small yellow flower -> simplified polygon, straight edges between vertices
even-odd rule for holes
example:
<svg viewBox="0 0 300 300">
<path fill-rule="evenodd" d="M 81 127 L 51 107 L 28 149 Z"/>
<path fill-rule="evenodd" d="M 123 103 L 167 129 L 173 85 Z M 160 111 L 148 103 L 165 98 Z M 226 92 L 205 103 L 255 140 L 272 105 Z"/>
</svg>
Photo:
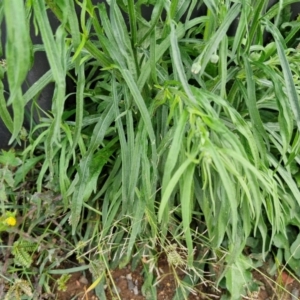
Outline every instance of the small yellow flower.
<svg viewBox="0 0 300 300">
<path fill-rule="evenodd" d="M 15 226 L 17 222 L 16 218 L 11 216 L 12 217 L 8 217 L 5 221 L 7 225 L 11 226 Z"/>
</svg>

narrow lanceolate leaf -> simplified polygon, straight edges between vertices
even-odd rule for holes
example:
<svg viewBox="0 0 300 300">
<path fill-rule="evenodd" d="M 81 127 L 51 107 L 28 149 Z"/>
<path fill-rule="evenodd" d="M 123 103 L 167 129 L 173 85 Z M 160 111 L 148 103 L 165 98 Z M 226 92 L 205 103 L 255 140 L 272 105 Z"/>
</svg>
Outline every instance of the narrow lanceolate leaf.
<svg viewBox="0 0 300 300">
<path fill-rule="evenodd" d="M 92 179 L 93 175 L 92 167 L 95 162 L 93 159 L 95 150 L 99 147 L 109 127 L 115 118 L 115 113 L 111 104 L 103 113 L 94 129 L 89 148 L 87 152 L 80 162 L 78 173 L 78 182 L 76 186 L 72 197 L 71 210 L 71 216 L 70 220 L 72 228 L 72 234 L 75 234 L 76 228 L 80 219 L 81 212 L 83 203 L 85 199 L 87 193 L 86 189 L 89 185 L 89 181 Z"/>
<path fill-rule="evenodd" d="M 35 14 L 39 27 L 41 33 L 44 46 L 46 51 L 47 57 L 53 73 L 54 80 L 58 82 L 61 78 L 62 72 L 63 71 L 61 63 L 61 58 L 58 51 L 57 45 L 55 41 L 48 17 L 47 17 L 45 4 L 43 0 L 33 0 L 33 6 Z"/>
<path fill-rule="evenodd" d="M 7 68 L 7 72 L 10 89 L 11 98 L 8 103 L 13 103 L 15 94 L 25 79 L 30 65 L 31 45 L 27 17 L 25 14 L 24 1 L 22 0 L 18 0 L 14 1 L 4 0 L 4 8 L 6 24 L 7 36 L 6 52 Z"/>
<path fill-rule="evenodd" d="M 261 70 L 263 70 L 268 77 L 272 80 L 275 94 L 276 98 L 277 108 L 279 112 L 278 120 L 279 124 L 279 131 L 280 129 L 283 145 L 283 150 L 281 154 L 287 153 L 286 152 L 293 134 L 294 125 L 293 114 L 289 100 L 286 94 L 282 88 L 282 74 L 274 72 L 274 71 L 271 67 L 266 65 L 263 63 L 254 62 L 254 65 Z"/>
<path fill-rule="evenodd" d="M 136 81 L 131 73 L 127 68 L 124 60 L 125 58 L 117 51 L 118 45 L 114 42 L 112 37 L 110 40 L 103 37 L 99 37 L 100 42 L 104 44 L 105 48 L 109 51 L 112 57 L 117 64 L 122 75 L 124 79 L 139 110 L 142 118 L 151 143 L 152 153 L 152 160 L 153 164 L 157 164 L 156 142 L 154 130 L 152 124 L 150 115 L 147 106 L 143 97 L 141 93 L 138 88 Z M 110 33 L 113 38 L 114 34 L 111 32 L 111 27 L 108 21 L 105 18 L 104 26 Z"/>
<path fill-rule="evenodd" d="M 162 186 L 162 192 L 164 195 L 167 185 L 168 185 L 172 175 L 172 173 L 176 165 L 181 147 L 183 138 L 186 130 L 186 123 L 188 118 L 188 114 L 187 111 L 183 111 L 183 112 L 178 123 L 168 155 L 165 165 Z"/>
<path fill-rule="evenodd" d="M 69 10 L 67 15 L 70 28 L 70 32 L 72 36 L 72 40 L 74 45 L 75 51 L 79 46 L 81 41 L 80 37 L 80 33 L 78 20 L 75 8 L 74 1 L 70 0 L 68 0 L 69 2 Z"/>
<path fill-rule="evenodd" d="M 272 34 L 274 38 L 276 45 L 278 55 L 281 65 L 283 75 L 285 83 L 285 89 L 289 100 L 299 132 L 300 130 L 300 107 L 299 100 L 291 71 L 285 52 L 285 44 L 283 39 L 277 27 L 276 27 L 270 22 L 266 20 L 267 28 Z"/>
<path fill-rule="evenodd" d="M 138 88 L 134 79 L 130 73 L 129 70 L 123 69 L 121 70 L 120 70 L 129 88 L 137 106 L 138 106 L 140 112 L 145 125 L 145 128 L 149 136 L 150 142 L 151 142 L 152 154 L 152 163 L 155 164 L 157 163 L 156 144 L 155 134 L 153 128 L 150 115 L 146 105 L 142 96 Z"/>
<path fill-rule="evenodd" d="M 75 131 L 73 141 L 72 149 L 74 150 L 77 145 L 81 133 L 83 120 L 84 102 L 84 98 L 85 76 L 85 65 L 83 62 L 80 66 L 78 63 L 77 71 L 78 77 L 77 75 L 76 96 L 76 118 Z M 80 56 L 79 55 L 78 60 L 82 57 Z M 69 152 L 72 153 L 72 151 Z"/>
<path fill-rule="evenodd" d="M 225 192 L 226 193 L 220 196 L 222 197 L 221 201 L 225 201 L 227 205 L 226 205 L 230 211 L 231 219 L 230 221 L 232 226 L 232 240 L 235 241 L 236 237 L 238 221 L 238 199 L 234 183 L 230 174 L 226 169 L 224 164 L 216 148 L 211 142 L 207 140 L 207 144 L 206 145 L 208 153 L 210 154 L 215 167 L 220 177 Z"/>
<path fill-rule="evenodd" d="M 74 55 L 73 60 L 75 60 L 75 66 L 77 74 L 76 95 L 76 122 L 72 148 L 74 150 L 77 145 L 81 133 L 83 117 L 83 110 L 84 102 L 83 97 L 85 82 L 85 63 L 79 64 L 82 57 L 81 53 L 77 53 L 77 56 Z M 69 5 L 70 5 L 67 17 L 69 22 L 72 38 L 75 50 L 79 51 L 78 50 L 80 47 L 81 39 L 79 27 L 78 20 L 76 13 L 74 2 L 73 0 L 69 0 Z M 84 40 L 84 37 L 81 38 Z"/>
<path fill-rule="evenodd" d="M 117 127 L 121 150 L 122 166 L 122 199 L 124 206 L 124 207 L 128 205 L 128 190 L 130 178 L 129 178 L 128 174 L 130 174 L 130 162 L 131 164 L 129 147 L 127 143 L 121 117 L 120 118 L 119 104 L 119 100 L 117 90 L 118 92 L 118 86 L 116 82 L 115 77 L 113 77 L 112 80 L 112 96 L 114 103 L 114 107 L 116 122 L 116 127 Z M 132 126 L 128 126 L 129 128 Z M 129 111 L 128 114 L 130 114 Z"/>
<path fill-rule="evenodd" d="M 263 163 L 266 163 L 266 146 L 265 144 L 268 140 L 268 138 L 261 119 L 257 106 L 255 83 L 253 79 L 253 74 L 251 66 L 249 60 L 244 56 L 245 71 L 246 75 L 247 88 L 247 92 L 248 93 L 244 94 L 247 106 L 251 120 L 253 128 L 253 133 L 257 141 L 257 146 L 260 152 L 261 158 Z"/>
<path fill-rule="evenodd" d="M 168 154 L 164 169 L 164 172 L 162 184 L 162 199 L 160 204 L 158 218 L 159 222 L 163 221 L 166 225 L 168 223 L 170 210 L 168 203 L 170 196 L 182 174 L 191 162 L 191 161 L 187 160 L 177 171 L 172 178 L 172 174 L 175 168 L 178 161 L 178 158 L 186 129 L 186 124 L 188 117 L 187 111 L 183 111 L 177 126 L 170 149 Z M 179 171 L 181 167 L 182 169 Z"/>
<path fill-rule="evenodd" d="M 151 67 L 153 63 L 149 59 L 143 67 L 143 70 L 140 75 L 137 84 L 139 90 L 141 91 L 144 87 L 151 73 Z M 156 45 L 156 50 L 155 62 L 157 63 L 168 49 L 170 46 L 170 40 L 171 40 L 170 36 L 168 36 L 158 45 Z M 177 38 L 182 37 L 185 31 L 185 29 L 183 26 L 179 26 L 176 30 L 175 34 Z"/>
<path fill-rule="evenodd" d="M 193 210 L 193 204 L 192 206 L 193 200 L 194 189 L 193 186 L 193 179 L 195 168 L 195 164 L 190 164 L 187 168 L 183 176 L 182 177 L 183 185 L 181 195 L 182 220 L 183 222 L 183 232 L 184 230 L 188 251 L 188 265 L 192 267 L 193 257 L 193 242 L 191 234 L 191 229 L 190 225 L 191 221 L 191 214 Z"/>
<path fill-rule="evenodd" d="M 131 233 L 128 245 L 127 253 L 125 261 L 126 265 L 131 262 L 133 248 L 139 233 L 141 232 L 142 228 L 142 220 L 144 215 L 145 209 L 145 202 L 140 199 L 138 199 L 133 218 L 132 223 Z"/>
<path fill-rule="evenodd" d="M 13 130 L 13 121 L 10 114 L 9 113 L 8 108 L 7 110 L 6 100 L 4 96 L 4 89 L 3 84 L 4 83 L 0 82 L 0 115 L 2 120 L 7 128 L 12 132 Z"/>
<path fill-rule="evenodd" d="M 129 69 L 131 74 L 136 80 L 138 71 L 138 64 L 137 60 L 136 47 L 132 48 L 132 45 L 124 19 L 121 12 L 119 8 L 116 4 L 115 1 L 111 1 L 110 8 L 111 6 L 110 15 L 110 20 L 114 37 L 118 46 L 118 51 L 121 52 L 126 60 L 128 69 Z"/>
<path fill-rule="evenodd" d="M 56 40 L 54 37 L 46 11 L 44 0 L 35 0 L 33 3 L 34 12 L 39 28 L 46 53 L 51 69 L 54 80 L 56 84 L 55 94 L 53 108 L 54 121 L 51 125 L 47 142 L 47 158 L 50 162 L 53 154 L 52 151 L 52 145 L 60 140 L 60 131 L 59 129 L 64 106 L 66 83 L 65 79 L 67 66 L 65 60 L 66 49 L 65 48 L 65 40 L 66 34 L 62 26 L 59 27 L 56 32 Z"/>
<path fill-rule="evenodd" d="M 7 74 L 10 92 L 8 104 L 12 104 L 14 113 L 12 139 L 13 140 L 17 137 L 23 124 L 24 116 L 24 103 L 22 93 L 21 86 L 26 77 L 28 71 L 30 67 L 31 55 L 31 45 L 27 17 L 25 13 L 24 0 L 17 0 L 15 1 L 3 0 L 7 34 L 6 52 Z"/>
<path fill-rule="evenodd" d="M 176 34 L 175 27 L 173 23 L 171 23 L 171 32 L 170 39 L 172 54 L 173 57 L 172 62 L 177 73 L 180 81 L 188 97 L 187 100 L 188 100 L 190 105 L 196 105 L 196 100 L 189 86 L 185 73 L 182 62 Z"/>
<path fill-rule="evenodd" d="M 216 53 L 220 43 L 226 34 L 229 27 L 240 12 L 240 7 L 241 7 L 239 3 L 237 3 L 231 7 L 222 24 L 219 28 L 214 34 L 214 35 L 209 38 L 209 41 L 207 45 L 204 50 L 197 59 L 200 63 L 201 67 L 200 74 L 203 74 L 207 65 L 211 58 L 214 53 Z"/>
<path fill-rule="evenodd" d="M 168 183 L 162 196 L 161 202 L 159 207 L 158 216 L 158 222 L 161 222 L 167 205 L 167 203 L 175 187 L 180 179 L 183 175 L 185 171 L 193 161 L 189 158 L 187 158 L 176 171 Z M 168 215 L 169 211 L 167 211 Z"/>
</svg>

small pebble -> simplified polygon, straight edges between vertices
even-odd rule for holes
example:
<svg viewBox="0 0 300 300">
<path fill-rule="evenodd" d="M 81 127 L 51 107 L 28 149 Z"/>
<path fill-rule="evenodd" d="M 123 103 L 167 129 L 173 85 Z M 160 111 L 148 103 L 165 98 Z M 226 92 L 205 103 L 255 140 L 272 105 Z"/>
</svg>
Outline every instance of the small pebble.
<svg viewBox="0 0 300 300">
<path fill-rule="evenodd" d="M 85 285 L 89 284 L 88 283 L 88 281 L 86 277 L 85 276 L 81 276 L 79 280 L 79 282 Z"/>
<path fill-rule="evenodd" d="M 127 279 L 128 287 L 129 290 L 133 291 L 135 287 L 135 286 L 132 280 Z"/>
<path fill-rule="evenodd" d="M 295 288 L 292 290 L 292 300 L 296 300 L 299 299 L 299 290 Z"/>
<path fill-rule="evenodd" d="M 137 280 L 135 284 L 132 279 L 132 274 L 130 273 L 126 275 L 127 282 L 128 288 L 128 289 L 134 293 L 134 295 L 138 295 L 139 292 L 138 291 Z"/>
<path fill-rule="evenodd" d="M 135 285 L 133 289 L 133 291 L 134 295 L 138 295 L 139 293 L 137 285 Z"/>
</svg>

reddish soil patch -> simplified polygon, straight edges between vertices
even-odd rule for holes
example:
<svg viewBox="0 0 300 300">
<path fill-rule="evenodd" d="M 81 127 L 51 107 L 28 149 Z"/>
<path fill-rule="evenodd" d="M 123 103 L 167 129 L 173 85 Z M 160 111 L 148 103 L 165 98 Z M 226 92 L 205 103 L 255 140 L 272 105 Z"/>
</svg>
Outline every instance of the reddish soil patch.
<svg viewBox="0 0 300 300">
<path fill-rule="evenodd" d="M 66 289 L 63 291 L 57 291 L 57 294 L 55 299 L 60 300 L 82 299 L 85 300 L 96 300 L 98 299 L 94 294 L 92 291 L 88 293 L 86 293 L 86 291 L 91 283 L 79 272 L 75 273 L 73 273 L 70 278 L 66 284 Z"/>
<path fill-rule="evenodd" d="M 300 299 L 300 284 L 299 279 L 297 279 L 288 274 L 286 271 L 283 271 L 275 277 L 271 278 L 264 274 L 265 271 L 263 266 L 261 269 L 253 272 L 253 276 L 257 282 L 261 282 L 261 286 L 255 299 L 253 296 L 248 299 L 267 300 L 265 299 L 272 300 L 295 300 Z"/>
<path fill-rule="evenodd" d="M 117 297 L 116 288 L 121 300 L 144 300 L 147 298 L 143 296 L 141 291 L 144 280 L 142 276 L 142 266 L 140 266 L 134 271 L 132 271 L 128 268 L 118 269 L 111 272 L 113 279 L 114 279 L 115 287 L 111 287 L 107 289 L 106 295 L 108 300 L 113 300 L 118 299 Z M 156 272 L 157 276 L 156 280 L 157 300 L 172 300 L 178 285 L 176 281 L 176 277 L 174 275 L 174 271 L 171 270 L 167 261 L 166 257 L 160 258 L 158 263 L 159 267 Z M 201 293 L 195 291 L 195 294 L 190 294 L 188 298 L 190 300 L 194 300 L 205 299 L 200 297 Z M 182 279 L 185 275 L 183 271 L 177 268 L 176 272 L 176 276 L 178 276 L 178 279 Z"/>
<path fill-rule="evenodd" d="M 271 278 L 264 274 L 265 270 L 263 269 L 253 272 L 253 276 L 256 281 L 260 283 L 260 290 L 240 299 L 261 300 L 295 300 L 300 299 L 300 282 L 284 271 L 276 277 Z M 111 271 L 111 277 L 114 281 L 114 285 L 108 278 L 108 283 L 106 291 L 107 300 L 144 300 L 147 298 L 141 292 L 144 281 L 142 274 L 142 266 L 139 266 L 134 272 L 127 267 Z M 175 294 L 176 289 L 178 285 L 173 271 L 169 267 L 167 260 L 164 257 L 159 260 L 159 265 L 158 276 L 156 280 L 157 300 L 172 300 Z M 91 283 L 86 282 L 80 275 L 76 273 L 72 277 L 67 284 L 67 290 L 64 292 L 58 292 L 56 300 L 69 300 L 73 299 L 88 300 L 100 300 L 93 293 L 85 294 L 86 290 Z M 220 299 L 222 294 L 217 292 L 203 284 L 196 287 L 194 294 L 190 293 L 188 300 L 197 300 Z M 178 268 L 177 273 L 178 278 L 182 279 L 185 275 L 183 271 Z M 79 297 L 74 298 L 75 294 Z"/>
<path fill-rule="evenodd" d="M 253 277 L 260 287 L 258 291 L 246 296 L 240 299 L 261 300 L 295 300 L 300 299 L 300 280 L 296 278 L 285 270 L 272 278 L 266 274 L 267 267 L 265 266 L 253 272 Z M 106 296 L 107 300 L 146 300 L 143 289 L 143 285 L 147 278 L 144 278 L 143 270 L 145 267 L 149 268 L 148 262 L 144 260 L 143 265 L 139 265 L 134 271 L 127 267 L 121 269 L 111 270 L 107 277 Z M 88 278 L 84 277 L 82 273 L 79 272 L 70 274 L 70 277 L 66 283 L 64 291 L 57 290 L 59 275 L 51 286 L 52 290 L 57 292 L 43 294 L 39 286 L 36 286 L 36 299 L 43 300 L 104 300 L 98 298 L 93 291 L 87 292 L 88 288 L 93 284 L 92 279 L 87 275 Z M 162 256 L 158 261 L 158 268 L 153 271 L 156 278 L 153 280 L 156 290 L 158 300 L 172 300 L 178 286 L 178 282 L 184 278 L 185 272 L 179 268 L 171 270 L 166 257 Z M 201 283 L 193 288 L 193 293 L 189 293 L 188 300 L 196 300 L 221 299 L 222 291 L 218 292 L 207 284 Z M 8 291 L 9 286 L 2 280 L 0 283 L 0 292 L 2 289 L 2 294 Z M 151 299 L 150 295 L 147 299 Z"/>
<path fill-rule="evenodd" d="M 123 268 L 110 271 L 111 277 L 107 276 L 107 283 L 106 294 L 107 300 L 115 300 L 119 299 L 124 300 L 145 300 L 146 298 L 142 293 L 142 287 L 144 282 L 143 271 L 143 267 L 141 264 L 137 269 L 133 271 L 128 267 Z M 157 292 L 157 300 L 172 300 L 175 294 L 178 285 L 177 281 L 182 279 L 186 274 L 178 268 L 176 271 L 176 276 L 174 276 L 174 270 L 171 270 L 166 257 L 161 257 L 158 262 L 159 268 L 155 271 L 156 277 L 156 282 L 155 284 Z M 93 293 L 85 294 L 86 291 L 91 282 L 87 282 L 85 278 L 83 281 L 79 273 L 75 273 L 69 280 L 66 285 L 66 292 L 57 292 L 57 300 L 68 300 L 75 299 L 74 296 L 79 295 L 76 299 L 85 300 L 100 300 Z M 191 292 L 187 300 L 218 299 L 219 299 L 219 296 L 208 293 L 207 287 L 203 285 L 196 288 L 193 295 Z"/>
</svg>

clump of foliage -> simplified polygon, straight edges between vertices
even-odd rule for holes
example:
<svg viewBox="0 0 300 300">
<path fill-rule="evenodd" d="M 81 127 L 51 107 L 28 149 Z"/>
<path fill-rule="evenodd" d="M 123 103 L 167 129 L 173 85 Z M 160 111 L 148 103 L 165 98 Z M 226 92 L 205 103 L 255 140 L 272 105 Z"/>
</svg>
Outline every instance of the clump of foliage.
<svg viewBox="0 0 300 300">
<path fill-rule="evenodd" d="M 30 1 L 4 0 L 0 12 L 5 15 L 8 28 L 17 21 L 11 15 L 16 8 L 23 17 L 18 20 L 18 30 L 8 32 L 8 50 L 13 51 L 14 57 L 7 55 L 6 60 L 10 94 L 8 104 L 12 104 L 15 118 L 11 119 L 3 99 L 0 111 L 5 123 L 16 138 L 22 126 L 23 104 L 34 98 L 47 83 L 53 81 L 55 86 L 52 112 L 29 132 L 27 146 L 21 155 L 24 166 L 16 166 L 16 186 L 5 180 L 0 187 L 16 188 L 31 178 L 30 194 L 21 199 L 28 205 L 16 200 L 3 201 L 12 211 L 18 211 L 21 217 L 21 226 L 32 245 L 23 252 L 25 261 L 23 272 L 29 267 L 29 256 L 42 251 L 38 256 L 40 282 L 48 288 L 46 276 L 62 273 L 52 261 L 51 248 L 47 243 L 42 250 L 33 245 L 41 240 L 50 243 L 49 237 L 58 236 L 68 253 L 60 254 L 61 262 L 73 253 L 82 264 L 82 270 L 101 264 L 100 272 L 92 272 L 97 295 L 104 300 L 105 270 L 131 263 L 134 267 L 146 258 L 143 292 L 150 300 L 156 298 L 154 265 L 160 253 L 165 253 L 171 266 L 183 268 L 189 274 L 179 284 L 175 297 L 182 300 L 198 282 L 205 282 L 204 270 L 208 266 L 216 284 L 227 290 L 229 299 L 240 299 L 241 295 L 251 294 L 257 287 L 252 281 L 251 270 L 259 266 L 266 257 L 286 265 L 299 277 L 300 209 L 299 175 L 300 117 L 299 94 L 300 54 L 296 40 L 300 26 L 289 19 L 289 4 L 297 1 L 281 2 L 266 10 L 268 1 L 204 1 L 208 8 L 207 15 L 191 18 L 192 10 L 199 5 L 196 1 L 154 1 L 150 22 L 144 19 L 141 10 L 149 1 L 109 1 L 110 11 L 103 3 L 95 6 L 88 0 L 82 2 L 80 18 L 76 16 L 74 1 Z M 36 28 L 41 34 L 51 70 L 23 95 L 20 86 L 29 68 L 30 44 L 28 37 L 29 15 L 34 17 Z M 46 13 L 47 7 L 55 14 L 61 24 L 53 36 Z M 76 87 L 76 95 L 65 95 L 65 76 L 70 76 Z M 231 23 L 240 17 L 234 36 L 229 35 Z M 18 248 L 23 245 L 24 233 L 19 232 Z M 74 99 L 74 105 L 64 105 L 67 98 Z M 129 20 L 129 26 L 124 22 L 124 11 Z M 8 211 L 3 203 L 2 216 Z M 16 56 L 19 68 L 14 67 Z M 263 37 L 269 32 L 269 41 Z M 245 249 L 253 254 L 248 256 Z M 14 40 L 19 35 L 24 38 Z"/>
</svg>

